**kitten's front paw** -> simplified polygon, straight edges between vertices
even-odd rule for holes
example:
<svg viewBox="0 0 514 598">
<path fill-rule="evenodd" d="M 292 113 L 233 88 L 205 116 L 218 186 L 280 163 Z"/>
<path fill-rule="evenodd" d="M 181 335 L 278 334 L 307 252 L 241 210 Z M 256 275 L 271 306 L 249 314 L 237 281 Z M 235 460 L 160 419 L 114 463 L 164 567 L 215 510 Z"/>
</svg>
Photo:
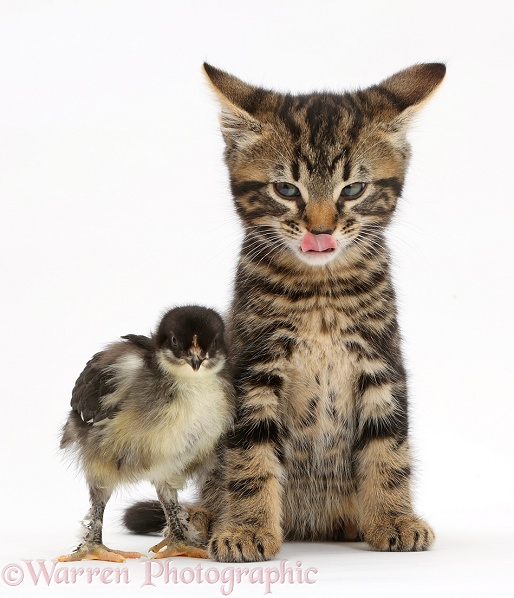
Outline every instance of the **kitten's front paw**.
<svg viewBox="0 0 514 598">
<path fill-rule="evenodd" d="M 281 546 L 281 539 L 279 535 L 269 529 L 263 528 L 256 528 L 248 526 L 233 526 L 215 532 L 209 545 L 209 556 L 215 560 L 223 562 L 253 562 L 270 560 L 277 554 Z"/>
<path fill-rule="evenodd" d="M 429 525 L 418 517 L 413 516 L 401 516 L 395 519 L 384 520 L 366 529 L 364 533 L 364 539 L 373 549 L 381 551 L 423 551 L 428 549 L 435 539 L 435 535 Z"/>
</svg>

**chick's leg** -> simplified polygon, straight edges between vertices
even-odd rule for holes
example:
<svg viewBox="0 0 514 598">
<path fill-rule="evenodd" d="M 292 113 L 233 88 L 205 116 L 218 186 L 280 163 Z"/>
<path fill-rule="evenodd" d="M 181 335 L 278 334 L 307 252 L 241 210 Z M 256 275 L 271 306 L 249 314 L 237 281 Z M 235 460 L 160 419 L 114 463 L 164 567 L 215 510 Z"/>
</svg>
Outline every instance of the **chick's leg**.
<svg viewBox="0 0 514 598">
<path fill-rule="evenodd" d="M 113 550 L 103 545 L 102 539 L 103 517 L 106 505 L 111 493 L 105 489 L 90 487 L 90 496 L 91 508 L 83 523 L 86 529 L 83 540 L 75 550 L 70 554 L 58 556 L 57 561 L 66 562 L 84 560 L 99 560 L 113 562 L 124 562 L 126 558 L 139 558 L 144 555 L 137 552 L 126 552 L 117 550 Z"/>
<path fill-rule="evenodd" d="M 156 553 L 154 558 L 158 559 L 179 556 L 186 556 L 196 558 L 208 558 L 207 551 L 197 546 L 191 545 L 191 539 L 187 538 L 187 534 L 184 526 L 180 519 L 180 508 L 177 501 L 177 490 L 166 484 L 156 485 L 157 494 L 163 508 L 166 517 L 167 527 L 167 535 L 161 542 L 150 548 L 150 551 Z"/>
</svg>

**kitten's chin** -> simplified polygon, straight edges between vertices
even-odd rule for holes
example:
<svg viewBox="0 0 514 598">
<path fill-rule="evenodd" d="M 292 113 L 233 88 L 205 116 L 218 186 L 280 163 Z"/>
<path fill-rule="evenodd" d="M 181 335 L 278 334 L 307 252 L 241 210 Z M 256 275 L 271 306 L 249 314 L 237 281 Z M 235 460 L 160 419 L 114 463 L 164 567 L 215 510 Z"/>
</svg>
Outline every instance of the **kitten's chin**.
<svg viewBox="0 0 514 598">
<path fill-rule="evenodd" d="M 304 252 L 299 248 L 294 250 L 296 257 L 302 262 L 311 266 L 323 266 L 333 261 L 341 252 L 341 248 L 338 246 L 337 248 L 321 252 L 317 251 L 310 251 Z"/>
</svg>

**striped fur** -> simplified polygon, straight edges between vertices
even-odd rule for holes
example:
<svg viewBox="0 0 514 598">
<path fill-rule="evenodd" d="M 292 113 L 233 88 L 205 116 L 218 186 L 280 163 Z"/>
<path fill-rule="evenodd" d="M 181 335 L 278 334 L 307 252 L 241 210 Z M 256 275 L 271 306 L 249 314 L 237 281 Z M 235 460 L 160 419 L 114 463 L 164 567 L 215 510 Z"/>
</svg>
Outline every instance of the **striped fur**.
<svg viewBox="0 0 514 598">
<path fill-rule="evenodd" d="M 425 550 L 435 538 L 429 526 L 413 514 L 410 489 L 411 459 L 409 452 L 406 376 L 402 360 L 394 294 L 383 230 L 390 220 L 401 192 L 410 151 L 405 133 L 412 116 L 437 87 L 446 72 L 443 64 L 416 65 L 366 90 L 343 94 L 284 95 L 254 87 L 208 65 L 204 68 L 221 104 L 221 126 L 226 145 L 226 157 L 236 209 L 245 229 L 228 326 L 229 343 L 238 398 L 236 423 L 221 457 L 223 463 L 203 487 L 203 505 L 216 513 L 210 548 L 212 557 L 222 561 L 252 561 L 273 558 L 283 540 L 330 540 L 363 538 L 376 550 Z M 305 232 L 331 231 L 339 247 L 326 255 L 303 255 L 299 248 Z M 278 195 L 272 183 L 293 183 L 302 193 L 286 200 Z M 364 193 L 355 199 L 341 195 L 343 187 L 356 182 L 367 183 Z"/>
<path fill-rule="evenodd" d="M 413 514 L 410 488 L 411 466 L 408 437 L 407 390 L 387 248 L 383 234 L 401 193 L 410 151 L 406 136 L 409 121 L 444 78 L 444 64 L 420 64 L 401 72 L 368 89 L 344 94 L 322 93 L 295 96 L 256 88 L 206 64 L 205 72 L 221 104 L 221 127 L 226 145 L 225 154 L 235 206 L 245 230 L 228 322 L 228 342 L 238 400 L 236 423 L 218 457 L 218 465 L 202 486 L 202 506 L 215 515 L 209 523 L 203 509 L 191 512 L 210 537 L 210 556 L 221 561 L 256 561 L 270 559 L 279 551 L 282 540 L 335 540 L 363 538 L 376 550 L 426 550 L 435 538 L 429 526 Z M 303 253 L 299 247 L 306 232 L 328 232 L 338 241 L 335 251 L 315 254 Z M 289 198 L 280 196 L 274 183 L 295 184 L 300 194 Z M 364 191 L 356 197 L 345 197 L 343 189 L 354 183 L 365 183 Z"/>
</svg>

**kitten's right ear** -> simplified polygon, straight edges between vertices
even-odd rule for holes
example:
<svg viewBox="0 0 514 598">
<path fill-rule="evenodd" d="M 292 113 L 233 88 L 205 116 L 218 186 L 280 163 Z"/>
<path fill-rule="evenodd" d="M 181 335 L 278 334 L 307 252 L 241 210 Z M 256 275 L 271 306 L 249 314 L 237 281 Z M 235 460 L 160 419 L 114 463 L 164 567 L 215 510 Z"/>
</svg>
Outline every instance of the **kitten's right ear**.
<svg viewBox="0 0 514 598">
<path fill-rule="evenodd" d="M 252 86 L 229 74 L 204 62 L 203 67 L 209 83 L 216 94 L 221 105 L 220 121 L 222 133 L 227 144 L 241 146 L 253 141 L 262 129 L 262 125 L 256 117 L 252 114 L 257 104 L 267 92 L 259 88 Z"/>
</svg>

